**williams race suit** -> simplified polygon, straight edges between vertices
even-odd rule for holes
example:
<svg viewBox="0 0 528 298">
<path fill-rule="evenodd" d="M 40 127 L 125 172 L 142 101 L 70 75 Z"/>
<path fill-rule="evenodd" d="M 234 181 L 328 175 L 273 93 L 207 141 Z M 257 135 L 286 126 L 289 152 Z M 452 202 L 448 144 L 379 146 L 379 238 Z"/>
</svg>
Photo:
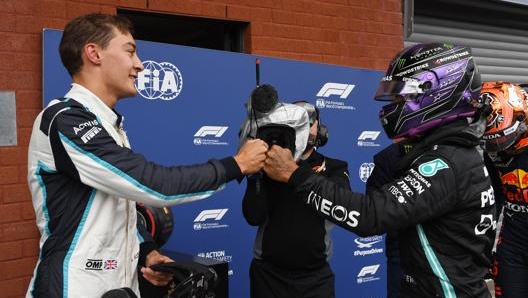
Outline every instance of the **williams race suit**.
<svg viewBox="0 0 528 298">
<path fill-rule="evenodd" d="M 313 173 L 310 168 L 300 167 L 291 176 L 289 182 L 302 197 L 305 203 L 333 222 L 361 236 L 376 235 L 388 232 L 398 234 L 402 270 L 404 275 L 401 287 L 401 297 L 423 298 L 428 297 L 476 297 L 481 298 L 490 297 L 484 278 L 488 271 L 496 225 L 493 189 L 478 146 L 480 134 L 477 129 L 463 119 L 439 127 L 413 145 L 413 149 L 399 160 L 396 168 L 399 173 L 398 178 L 365 195 L 340 188 L 330 181 Z"/>
<path fill-rule="evenodd" d="M 131 287 L 139 298 L 137 267 L 140 256 L 140 243 L 144 241 L 136 226 L 136 202 L 140 201 L 153 206 L 166 206 L 204 198 L 223 188 L 227 182 L 242 174 L 233 158 L 214 160 L 199 165 L 166 167 L 147 161 L 142 155 L 133 153 L 129 148 L 129 142 L 122 126 L 122 117 L 107 106 L 91 92 L 78 84 L 74 84 L 63 100 L 54 100 L 37 116 L 30 142 L 28 180 L 36 216 L 36 221 L 41 235 L 40 244 L 41 252 L 26 297 L 70 297 L 99 298 L 108 290 L 123 287 Z"/>
</svg>

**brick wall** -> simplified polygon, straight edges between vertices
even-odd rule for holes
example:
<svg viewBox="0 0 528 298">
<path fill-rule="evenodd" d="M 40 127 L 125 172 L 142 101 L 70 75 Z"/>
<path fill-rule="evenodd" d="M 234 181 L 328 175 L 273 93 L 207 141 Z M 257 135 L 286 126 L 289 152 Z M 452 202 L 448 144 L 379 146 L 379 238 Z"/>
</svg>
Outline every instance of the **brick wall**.
<svg viewBox="0 0 528 298">
<path fill-rule="evenodd" d="M 27 150 L 33 119 L 42 108 L 41 90 L 42 86 L 42 28 L 62 29 L 68 20 L 83 13 L 98 12 L 115 13 L 117 7 L 148 10 L 223 19 L 250 21 L 250 29 L 247 35 L 247 47 L 251 54 L 379 70 L 384 70 L 389 60 L 403 46 L 402 7 L 401 0 L 170 0 L 2 0 L 0 15 L 0 91 L 15 91 L 18 146 L 0 147 L 0 297 L 24 297 L 38 254 L 38 232 L 35 225 L 31 199 L 26 182 Z"/>
</svg>

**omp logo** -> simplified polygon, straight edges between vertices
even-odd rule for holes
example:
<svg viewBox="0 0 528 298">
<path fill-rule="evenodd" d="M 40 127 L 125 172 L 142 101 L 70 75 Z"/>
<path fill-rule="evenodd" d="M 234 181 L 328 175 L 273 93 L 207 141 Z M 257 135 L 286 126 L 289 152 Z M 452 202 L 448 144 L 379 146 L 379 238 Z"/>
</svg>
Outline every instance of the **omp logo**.
<svg viewBox="0 0 528 298">
<path fill-rule="evenodd" d="M 114 270 L 118 268 L 118 264 L 117 260 L 113 259 L 109 260 L 95 259 L 87 259 L 85 263 L 85 270 L 92 270 L 96 271 L 109 270 Z"/>
<path fill-rule="evenodd" d="M 382 241 L 383 240 L 382 236 L 373 236 L 375 237 L 361 238 L 357 238 L 353 241 L 357 244 L 358 248 L 372 248 L 373 245 Z"/>
<path fill-rule="evenodd" d="M 149 60 L 143 62 L 144 70 L 138 73 L 138 77 L 136 80 L 136 88 L 139 94 L 143 97 L 152 100 L 156 99 L 167 100 L 171 100 L 177 97 L 182 90 L 183 84 L 182 74 L 176 66 L 168 62 L 163 62 L 159 63 Z"/>
<path fill-rule="evenodd" d="M 364 163 L 360 165 L 359 172 L 359 177 L 361 181 L 366 182 L 371 174 L 374 168 L 374 163 Z"/>
<path fill-rule="evenodd" d="M 194 220 L 194 222 L 202 222 L 211 219 L 213 219 L 217 221 L 222 219 L 225 214 L 226 214 L 228 210 L 227 208 L 225 209 L 219 209 L 203 210 Z"/>
<path fill-rule="evenodd" d="M 361 283 L 373 281 L 381 279 L 378 277 L 374 277 L 377 272 L 380 266 L 380 264 L 375 264 L 377 265 L 372 265 L 363 267 L 360 271 L 357 276 L 357 283 Z"/>
<path fill-rule="evenodd" d="M 379 269 L 380 265 L 381 264 L 375 264 L 377 265 L 372 265 L 363 267 L 359 273 L 358 273 L 357 277 L 363 277 L 367 275 L 367 274 L 372 275 L 376 274 L 378 269 Z"/>
<path fill-rule="evenodd" d="M 86 263 L 85 264 L 85 270 L 92 270 L 101 271 L 103 268 L 103 260 L 101 259 L 87 259 Z"/>
<path fill-rule="evenodd" d="M 368 140 L 368 139 L 372 140 L 376 140 L 378 137 L 380 133 L 380 131 L 363 131 L 358 138 L 358 140 Z"/>
<path fill-rule="evenodd" d="M 346 99 L 355 87 L 355 85 L 328 82 L 328 83 L 324 84 L 317 94 L 318 97 L 329 97 L 333 95 L 339 95 L 341 99 Z"/>
<path fill-rule="evenodd" d="M 227 126 L 202 126 L 194 135 L 194 137 L 200 137 L 213 136 L 218 138 L 222 136 L 228 128 Z"/>
</svg>

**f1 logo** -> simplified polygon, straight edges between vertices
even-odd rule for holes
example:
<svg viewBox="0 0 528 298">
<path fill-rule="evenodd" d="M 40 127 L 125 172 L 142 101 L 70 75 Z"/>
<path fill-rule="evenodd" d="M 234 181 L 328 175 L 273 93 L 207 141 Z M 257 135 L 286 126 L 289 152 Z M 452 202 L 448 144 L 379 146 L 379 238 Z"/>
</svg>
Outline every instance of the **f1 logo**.
<svg viewBox="0 0 528 298">
<path fill-rule="evenodd" d="M 194 220 L 194 222 L 201 222 L 205 221 L 209 219 L 219 220 L 223 218 L 223 216 L 227 213 L 228 209 L 213 209 L 209 210 L 203 210 Z"/>
<path fill-rule="evenodd" d="M 363 131 L 358 138 L 358 140 L 368 140 L 366 139 L 376 140 L 378 137 L 380 133 L 380 131 Z"/>
<path fill-rule="evenodd" d="M 194 137 L 204 137 L 210 135 L 214 136 L 215 137 L 221 137 L 225 132 L 228 128 L 227 126 L 203 126 L 195 133 Z"/>
<path fill-rule="evenodd" d="M 344 84 L 338 83 L 333 83 L 329 82 L 325 84 L 324 84 L 317 94 L 318 97 L 329 97 L 332 95 L 339 95 L 341 99 L 346 99 L 355 87 L 355 85 Z"/>
<path fill-rule="evenodd" d="M 377 264 L 375 265 L 367 266 L 363 267 L 357 276 L 358 277 L 363 277 L 367 275 L 368 274 L 372 275 L 376 274 L 376 273 L 380 266 L 381 265 Z"/>
</svg>

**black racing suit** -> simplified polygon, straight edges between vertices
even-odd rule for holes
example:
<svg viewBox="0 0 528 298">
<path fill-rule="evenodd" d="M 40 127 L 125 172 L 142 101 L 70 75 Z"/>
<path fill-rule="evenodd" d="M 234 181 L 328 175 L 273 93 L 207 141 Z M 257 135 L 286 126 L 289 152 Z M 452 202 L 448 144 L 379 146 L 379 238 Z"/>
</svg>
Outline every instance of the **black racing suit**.
<svg viewBox="0 0 528 298">
<path fill-rule="evenodd" d="M 288 182 L 303 201 L 312 209 L 341 226 L 361 236 L 374 235 L 397 232 L 400 249 L 401 265 L 404 276 L 401 287 L 401 297 L 459 297 L 490 297 L 484 278 L 488 271 L 496 225 L 493 189 L 478 146 L 483 130 L 482 121 L 470 125 L 463 119 L 439 127 L 414 144 L 412 151 L 402 157 L 396 166 L 398 178 L 365 195 L 336 186 L 333 182 L 313 173 L 309 167 L 300 167 L 293 173 Z"/>
<path fill-rule="evenodd" d="M 498 238 L 495 256 L 491 272 L 495 283 L 495 296 L 509 298 L 523 298 L 528 297 L 528 192 L 528 150 L 515 155 L 500 154 L 492 157 L 494 167 L 498 174 L 501 185 L 496 188 L 497 192 L 501 191 L 502 204 L 504 208 L 501 229 Z"/>
<path fill-rule="evenodd" d="M 259 226 L 254 247 L 254 257 L 250 270 L 251 298 L 260 297 L 322 297 L 327 298 L 334 297 L 334 275 L 327 261 L 331 253 L 332 245 L 329 231 L 334 225 L 313 211 L 305 207 L 301 200 L 294 198 L 293 190 L 288 184 L 276 182 L 264 176 L 262 180 L 248 179 L 246 192 L 243 201 L 243 213 L 245 218 L 250 225 Z M 350 189 L 347 163 L 343 161 L 326 157 L 314 151 L 307 159 L 300 162 L 345 189 Z"/>
<path fill-rule="evenodd" d="M 395 166 L 400 158 L 412 148 L 412 145 L 403 142 L 391 144 L 376 154 L 373 159 L 375 167 L 374 168 L 366 183 L 366 193 L 370 192 L 397 178 Z M 386 234 L 385 243 L 385 254 L 387 258 L 387 298 L 399 298 L 400 286 L 402 275 L 400 263 L 400 256 L 397 235 L 396 233 Z"/>
</svg>

